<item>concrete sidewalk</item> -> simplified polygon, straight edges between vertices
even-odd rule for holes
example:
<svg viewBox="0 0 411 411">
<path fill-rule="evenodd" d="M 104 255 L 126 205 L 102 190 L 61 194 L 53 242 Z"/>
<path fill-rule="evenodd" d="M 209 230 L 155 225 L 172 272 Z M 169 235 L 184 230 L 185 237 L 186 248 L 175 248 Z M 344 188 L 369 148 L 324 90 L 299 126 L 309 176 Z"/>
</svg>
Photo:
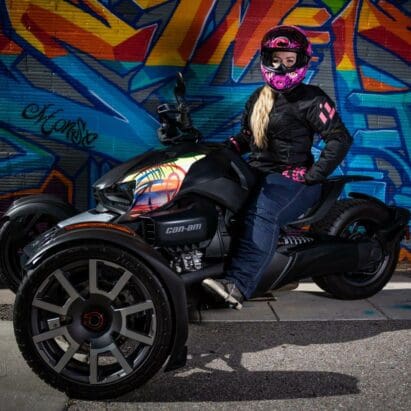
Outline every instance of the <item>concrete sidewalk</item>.
<svg viewBox="0 0 411 411">
<path fill-rule="evenodd" d="M 239 311 L 230 309 L 222 309 L 202 311 L 202 321 L 208 322 L 223 321 L 326 321 L 353 320 L 411 320 L 411 276 L 406 273 L 396 273 L 390 283 L 378 294 L 370 298 L 362 300 L 344 301 L 331 298 L 312 282 L 301 282 L 296 290 L 274 292 L 274 299 L 265 301 L 251 301 L 245 302 L 243 309 Z"/>
<path fill-rule="evenodd" d="M 202 321 L 206 322 L 231 321 L 249 322 L 264 321 L 328 321 L 351 320 L 404 320 L 411 319 L 411 274 L 407 272 L 401 272 L 397 271 L 390 282 L 380 293 L 368 299 L 351 301 L 342 301 L 331 298 L 312 282 L 302 282 L 296 290 L 288 291 L 279 291 L 274 294 L 274 299 L 268 299 L 264 301 L 246 301 L 243 309 L 239 311 L 230 309 L 203 310 L 201 313 Z M 14 301 L 14 294 L 7 290 L 0 290 L 0 320 L 12 320 L 12 305 Z"/>
</svg>

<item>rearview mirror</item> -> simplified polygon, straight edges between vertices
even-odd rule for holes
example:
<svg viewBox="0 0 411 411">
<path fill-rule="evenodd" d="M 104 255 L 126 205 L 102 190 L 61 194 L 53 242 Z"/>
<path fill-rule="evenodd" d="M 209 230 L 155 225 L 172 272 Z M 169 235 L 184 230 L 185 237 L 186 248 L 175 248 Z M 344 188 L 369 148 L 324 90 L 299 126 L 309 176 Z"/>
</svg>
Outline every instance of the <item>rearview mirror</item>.
<svg viewBox="0 0 411 411">
<path fill-rule="evenodd" d="M 184 97 L 185 93 L 185 84 L 183 76 L 181 72 L 178 72 L 177 74 L 176 83 L 174 89 L 174 93 L 176 97 Z"/>
</svg>

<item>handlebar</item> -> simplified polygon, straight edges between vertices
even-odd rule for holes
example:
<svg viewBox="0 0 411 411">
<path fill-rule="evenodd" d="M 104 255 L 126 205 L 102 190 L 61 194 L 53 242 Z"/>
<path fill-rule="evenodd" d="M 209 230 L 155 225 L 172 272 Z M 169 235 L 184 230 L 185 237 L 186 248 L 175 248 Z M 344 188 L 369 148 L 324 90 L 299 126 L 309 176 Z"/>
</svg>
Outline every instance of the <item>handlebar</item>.
<svg viewBox="0 0 411 411">
<path fill-rule="evenodd" d="M 181 123 L 182 127 L 183 130 L 192 128 L 192 122 L 191 117 L 189 113 L 189 109 L 188 105 L 183 102 L 180 104 L 177 109 L 179 113 L 179 117 L 177 120 Z"/>
<path fill-rule="evenodd" d="M 157 107 L 157 111 L 162 125 L 158 133 L 161 142 L 165 144 L 171 144 L 186 140 L 195 141 L 199 141 L 201 138 L 201 133 L 193 127 L 189 107 L 185 99 L 185 86 L 183 77 L 181 73 L 178 73 L 174 92 L 176 102 L 176 106 L 168 104 L 162 104 Z"/>
</svg>

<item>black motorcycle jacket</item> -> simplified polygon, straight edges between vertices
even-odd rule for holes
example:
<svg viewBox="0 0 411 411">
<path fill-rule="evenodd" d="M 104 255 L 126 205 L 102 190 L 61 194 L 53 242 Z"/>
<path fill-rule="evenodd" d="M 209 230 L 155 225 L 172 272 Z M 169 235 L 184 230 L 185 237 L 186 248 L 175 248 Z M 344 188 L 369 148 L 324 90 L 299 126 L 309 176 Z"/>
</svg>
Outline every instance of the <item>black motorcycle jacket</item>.
<svg viewBox="0 0 411 411">
<path fill-rule="evenodd" d="M 262 150 L 255 145 L 250 126 L 250 119 L 254 105 L 257 100 L 262 87 L 258 88 L 250 97 L 246 104 L 242 119 L 242 128 L 240 133 L 230 139 L 231 144 L 242 154 L 250 152 L 249 164 L 263 172 L 281 172 L 290 167 L 306 167 L 305 182 L 309 184 L 314 184 L 322 181 L 329 176 L 344 158 L 353 141 L 336 110 L 333 102 L 319 87 L 310 85 L 301 84 L 288 93 L 275 93 L 275 101 L 269 116 L 267 132 L 268 145 L 266 149 Z M 325 146 L 322 151 L 319 159 L 315 164 L 311 151 L 314 136 L 317 132 L 325 142 Z"/>
</svg>

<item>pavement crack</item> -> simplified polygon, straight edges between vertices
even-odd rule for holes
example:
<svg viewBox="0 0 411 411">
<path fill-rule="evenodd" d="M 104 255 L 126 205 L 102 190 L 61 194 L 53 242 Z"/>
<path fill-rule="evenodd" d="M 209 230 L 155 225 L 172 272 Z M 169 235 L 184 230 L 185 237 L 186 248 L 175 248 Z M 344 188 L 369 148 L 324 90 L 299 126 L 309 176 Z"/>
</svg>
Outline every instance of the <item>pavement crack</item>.
<svg viewBox="0 0 411 411">
<path fill-rule="evenodd" d="M 390 320 L 394 319 L 392 318 L 386 314 L 383 310 L 370 300 L 368 299 L 365 300 L 377 311 L 381 314 L 386 317 L 386 319 Z"/>
<path fill-rule="evenodd" d="M 270 309 L 273 313 L 277 321 L 280 322 L 280 319 L 274 308 L 270 303 L 271 302 L 267 302 L 268 305 Z"/>
</svg>

